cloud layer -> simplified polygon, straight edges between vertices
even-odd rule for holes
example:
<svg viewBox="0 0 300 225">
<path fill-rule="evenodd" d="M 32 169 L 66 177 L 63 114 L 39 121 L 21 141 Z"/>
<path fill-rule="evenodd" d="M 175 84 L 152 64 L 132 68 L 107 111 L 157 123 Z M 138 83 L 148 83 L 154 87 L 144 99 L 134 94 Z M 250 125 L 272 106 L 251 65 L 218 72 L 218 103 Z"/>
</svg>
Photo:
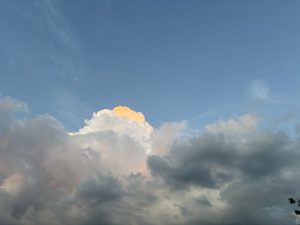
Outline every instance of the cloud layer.
<svg viewBox="0 0 300 225">
<path fill-rule="evenodd" d="M 0 99 L 0 225 L 33 225 L 37 224 L 52 225 L 86 225 L 101 224 L 106 225 L 141 224 L 146 225 L 173 224 L 234 225 L 293 224 L 286 199 L 291 195 L 299 196 L 299 141 L 299 137 L 289 137 L 286 133 L 257 128 L 260 122 L 254 115 L 247 115 L 207 125 L 203 132 L 190 132 L 185 123 L 165 123 L 159 128 L 154 128 L 144 120 L 144 116 L 127 108 L 125 113 L 117 113 L 113 110 L 102 110 L 93 114 L 92 118 L 85 121 L 86 125 L 76 133 L 68 133 L 59 121 L 48 115 L 42 115 L 32 119 L 20 118 L 16 113 L 27 108 L 25 103 L 6 97 Z M 140 120 L 134 119 L 130 115 L 139 115 Z"/>
</svg>

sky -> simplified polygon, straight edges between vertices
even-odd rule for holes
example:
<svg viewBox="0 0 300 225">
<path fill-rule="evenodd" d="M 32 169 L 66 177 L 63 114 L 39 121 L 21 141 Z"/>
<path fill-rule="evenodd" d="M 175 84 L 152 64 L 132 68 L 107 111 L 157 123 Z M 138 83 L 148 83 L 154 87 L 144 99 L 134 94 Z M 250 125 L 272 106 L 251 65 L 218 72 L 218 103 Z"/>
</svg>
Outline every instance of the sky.
<svg viewBox="0 0 300 225">
<path fill-rule="evenodd" d="M 135 224 L 151 225 L 166 224 L 239 225 L 290 224 L 299 223 L 300 219 L 292 213 L 294 208 L 288 205 L 287 197 L 299 195 L 300 99 L 300 29 L 300 0 L 225 1 L 217 0 L 86 0 L 0 0 L 0 225 L 69 225 L 104 225 Z"/>
<path fill-rule="evenodd" d="M 275 120 L 282 115 L 299 110 L 299 67 L 298 63 L 300 56 L 298 41 L 300 37 L 299 24 L 299 1 L 167 1 L 107 0 L 72 1 L 68 0 L 38 1 L 19 1 L 1 0 L 1 14 L 0 63 L 1 73 L 0 88 L 2 96 L 12 96 L 29 104 L 33 114 L 49 113 L 62 121 L 69 130 L 77 130 L 83 125 L 82 121 L 95 111 L 120 105 L 126 105 L 144 113 L 152 124 L 158 126 L 164 122 L 184 120 L 191 121 L 191 126 L 198 127 L 219 117 L 259 112 Z M 257 81 L 263 84 L 259 87 L 268 90 L 267 96 L 262 96 L 251 92 L 251 85 Z"/>
</svg>

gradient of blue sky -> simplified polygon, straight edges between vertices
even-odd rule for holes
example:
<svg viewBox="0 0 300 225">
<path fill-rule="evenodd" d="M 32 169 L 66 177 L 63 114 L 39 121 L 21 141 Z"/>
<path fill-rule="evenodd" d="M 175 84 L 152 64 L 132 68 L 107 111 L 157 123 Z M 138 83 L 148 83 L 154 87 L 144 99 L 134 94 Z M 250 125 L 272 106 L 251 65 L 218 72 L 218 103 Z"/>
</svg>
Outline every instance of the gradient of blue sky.
<svg viewBox="0 0 300 225">
<path fill-rule="evenodd" d="M 126 105 L 145 114 L 148 121 L 156 126 L 165 121 L 188 120 L 192 127 L 199 127 L 205 123 L 218 118 L 249 113 L 256 113 L 275 121 L 298 121 L 300 88 L 300 28 L 300 1 L 211 1 L 155 0 L 151 1 L 141 0 L 90 0 L 86 1 L 74 0 L 24 1 L 0 0 L 0 93 L 5 96 L 10 96 L 22 100 L 28 104 L 33 114 L 48 113 L 62 121 L 68 129 L 75 130 L 82 126 L 83 120 L 90 117 L 91 113 L 103 108 L 111 108 L 117 105 Z"/>
</svg>

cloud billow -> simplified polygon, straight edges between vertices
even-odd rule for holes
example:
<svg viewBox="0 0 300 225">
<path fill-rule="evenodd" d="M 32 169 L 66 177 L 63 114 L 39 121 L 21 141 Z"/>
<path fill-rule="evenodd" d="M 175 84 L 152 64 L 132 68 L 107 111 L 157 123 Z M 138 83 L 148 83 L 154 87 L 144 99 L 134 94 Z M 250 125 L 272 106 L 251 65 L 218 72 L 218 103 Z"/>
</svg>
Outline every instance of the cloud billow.
<svg viewBox="0 0 300 225">
<path fill-rule="evenodd" d="M 230 137 L 225 138 L 219 135 L 205 134 L 199 137 L 193 138 L 173 146 L 173 149 L 166 155 L 162 157 L 154 155 L 148 158 L 148 163 L 154 175 L 165 177 L 167 180 L 182 183 L 182 185 L 193 184 L 205 187 L 214 188 L 221 186 L 225 183 L 236 178 L 247 180 L 255 180 L 276 174 L 291 164 L 298 155 L 295 151 L 285 148 L 291 144 L 287 136 L 283 133 L 274 133 L 267 131 L 259 131 L 254 135 L 241 143 L 238 139 L 230 140 Z"/>
<path fill-rule="evenodd" d="M 142 114 L 137 114 L 132 110 L 120 108 L 118 114 L 111 110 L 102 110 L 94 114 L 91 119 L 86 121 L 86 126 L 77 132 L 69 134 L 55 118 L 45 114 L 31 119 L 18 119 L 14 116 L 16 112 L 26 109 L 26 104 L 11 98 L 0 98 L 0 225 L 33 225 L 37 224 L 54 225 L 86 225 L 101 224 L 106 225 L 139 224 L 151 225 L 166 224 L 244 225 L 283 224 L 293 224 L 286 201 L 290 194 L 299 195 L 299 137 L 291 137 L 283 132 L 274 132 L 268 129 L 259 129 L 256 116 L 248 115 L 207 125 L 202 133 L 187 136 L 188 128 L 181 123 L 166 123 L 160 128 L 154 128 L 145 121 Z M 180 131 L 185 131 L 185 137 L 181 138 Z"/>
</svg>

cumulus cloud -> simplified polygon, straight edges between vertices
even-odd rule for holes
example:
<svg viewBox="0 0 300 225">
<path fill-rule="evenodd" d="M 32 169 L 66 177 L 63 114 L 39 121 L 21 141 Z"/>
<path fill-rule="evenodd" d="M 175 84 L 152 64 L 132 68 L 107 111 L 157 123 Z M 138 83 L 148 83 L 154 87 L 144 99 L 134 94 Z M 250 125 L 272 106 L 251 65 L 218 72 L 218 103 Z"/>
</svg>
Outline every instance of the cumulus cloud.
<svg viewBox="0 0 300 225">
<path fill-rule="evenodd" d="M 255 131 L 257 128 L 259 120 L 260 119 L 255 116 L 250 114 L 246 114 L 236 119 L 230 119 L 225 121 L 221 120 L 215 123 L 206 125 L 205 127 L 208 132 L 218 134 L 224 134 L 232 136 L 234 135 L 237 136 L 243 136 L 248 135 Z"/>
<path fill-rule="evenodd" d="M 150 135 L 153 129 L 150 125 L 146 122 L 142 113 L 133 111 L 127 107 L 116 107 L 112 110 L 107 109 L 101 110 L 93 114 L 93 117 L 89 120 L 85 120 L 86 125 L 77 132 L 71 135 L 83 135 L 97 133 L 104 131 L 112 131 L 120 136 L 124 135 L 129 137 L 133 139 L 136 143 L 140 145 L 148 151 L 151 151 L 150 145 L 151 145 Z"/>
<path fill-rule="evenodd" d="M 154 225 L 165 224 L 243 225 L 268 224 L 294 224 L 289 215 L 290 209 L 287 202 L 289 195 L 299 196 L 299 157 L 300 137 L 290 137 L 285 133 L 259 128 L 259 119 L 249 114 L 207 125 L 202 133 L 186 136 L 187 125 L 181 122 L 165 123 L 159 128 L 152 127 L 145 119 L 143 115 L 126 107 L 96 112 L 78 132 L 70 133 L 54 118 L 48 115 L 43 115 L 30 119 L 15 117 L 15 113 L 26 108 L 24 103 L 11 98 L 0 98 L 0 225 L 33 225 L 37 224 L 54 225 L 84 225 L 103 224 L 107 225 L 136 224 Z"/>
</svg>

